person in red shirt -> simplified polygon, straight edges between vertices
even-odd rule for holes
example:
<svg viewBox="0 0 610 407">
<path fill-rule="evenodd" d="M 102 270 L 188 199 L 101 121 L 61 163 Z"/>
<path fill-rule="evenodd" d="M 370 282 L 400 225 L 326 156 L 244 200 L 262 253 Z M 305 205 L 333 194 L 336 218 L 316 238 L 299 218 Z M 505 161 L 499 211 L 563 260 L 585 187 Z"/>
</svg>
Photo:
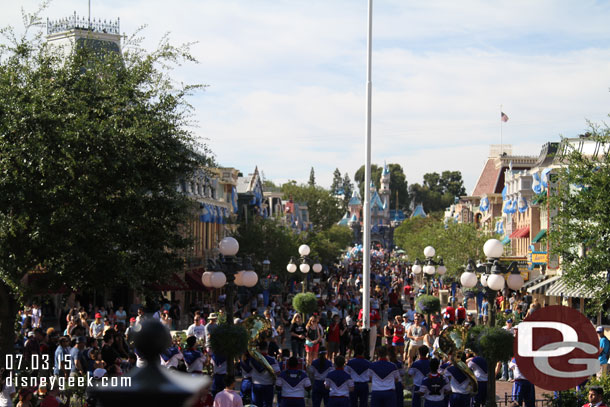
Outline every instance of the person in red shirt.
<svg viewBox="0 0 610 407">
<path fill-rule="evenodd" d="M 456 315 L 458 324 L 463 324 L 466 319 L 466 309 L 464 306 L 460 305 L 456 310 Z"/>
<path fill-rule="evenodd" d="M 412 287 L 411 285 L 407 283 L 404 287 L 403 292 L 404 290 L 404 295 L 408 297 L 411 295 L 412 291 Z"/>
<path fill-rule="evenodd" d="M 584 404 L 583 407 L 607 407 L 603 400 L 603 388 L 600 386 L 591 386 L 589 390 L 588 397 L 589 403 Z"/>
<path fill-rule="evenodd" d="M 445 314 L 448 315 L 451 323 L 454 324 L 455 322 L 456 313 L 454 307 L 453 307 L 450 305 L 448 305 L 445 310 Z"/>
<path fill-rule="evenodd" d="M 59 394 L 59 390 L 57 386 L 55 386 L 48 391 L 47 394 L 43 400 L 40 405 L 40 407 L 63 407 L 66 405 L 64 404 L 59 402 L 58 398 Z"/>
<path fill-rule="evenodd" d="M 403 324 L 403 319 L 401 315 L 395 316 L 393 335 L 392 340 L 392 344 L 396 349 L 396 354 L 402 355 L 404 351 L 404 344 L 405 328 Z"/>
<path fill-rule="evenodd" d="M 340 332 L 339 315 L 335 314 L 332 318 L 332 321 L 328 329 L 327 344 L 327 349 L 330 360 L 333 360 L 335 356 L 339 354 Z"/>
</svg>

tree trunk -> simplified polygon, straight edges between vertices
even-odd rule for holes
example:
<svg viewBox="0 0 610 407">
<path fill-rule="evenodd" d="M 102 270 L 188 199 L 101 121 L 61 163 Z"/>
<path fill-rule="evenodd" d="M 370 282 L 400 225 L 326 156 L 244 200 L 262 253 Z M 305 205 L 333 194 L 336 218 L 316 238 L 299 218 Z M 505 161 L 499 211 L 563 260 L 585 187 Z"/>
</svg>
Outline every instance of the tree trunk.
<svg viewBox="0 0 610 407">
<path fill-rule="evenodd" d="M 488 360 L 488 371 L 487 394 L 487 398 L 485 406 L 488 407 L 497 407 L 496 400 L 496 372 L 495 374 L 497 362 L 496 360 Z"/>
<path fill-rule="evenodd" d="M 0 357 L 1 357 L 0 361 L 4 361 L 6 355 L 14 353 L 15 331 L 15 321 L 18 305 L 17 299 L 15 297 L 8 286 L 0 279 Z"/>
</svg>

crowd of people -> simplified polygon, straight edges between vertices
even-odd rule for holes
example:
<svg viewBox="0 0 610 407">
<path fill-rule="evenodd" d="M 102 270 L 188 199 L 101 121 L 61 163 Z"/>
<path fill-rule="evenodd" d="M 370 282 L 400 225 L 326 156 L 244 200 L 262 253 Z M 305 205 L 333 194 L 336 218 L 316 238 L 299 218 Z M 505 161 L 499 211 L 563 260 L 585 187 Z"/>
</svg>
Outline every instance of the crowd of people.
<svg viewBox="0 0 610 407">
<path fill-rule="evenodd" d="M 20 311 L 20 330 L 16 333 L 15 352 L 23 356 L 23 371 L 39 376 L 71 377 L 88 376 L 98 380 L 108 377 L 120 377 L 143 364 L 134 345 L 134 327 L 148 317 L 156 319 L 175 333 L 173 345 L 160 355 L 160 365 L 190 374 L 211 376 L 210 384 L 198 394 L 194 406 L 236 406 L 251 404 L 261 407 L 280 405 L 286 407 L 304 406 L 306 398 L 312 406 L 349 407 L 403 407 L 406 395 L 410 394 L 412 406 L 481 406 L 485 404 L 488 376 L 495 373 L 502 380 L 513 380 L 513 396 L 517 405 L 534 406 L 534 386 L 521 374 L 515 361 L 488 367 L 484 359 L 467 349 L 462 360 L 474 374 L 474 379 L 464 372 L 463 367 L 439 351 L 439 336 L 444 329 L 459 325 L 467 327 L 488 322 L 491 305 L 483 295 L 462 296 L 456 286 L 433 279 L 426 288 L 426 280 L 414 276 L 403 262 L 393 260 L 390 254 L 378 249 L 372 263 L 370 333 L 363 337 L 362 292 L 362 263 L 356 262 L 339 265 L 314 276 L 309 289 L 318 299 L 318 311 L 311 315 L 303 315 L 292 308 L 292 296 L 302 290 L 302 282 L 286 281 L 287 289 L 279 294 L 240 295 L 236 298 L 234 322 L 240 323 L 252 315 L 259 315 L 267 320 L 271 329 L 258 345 L 258 356 L 246 352 L 235 364 L 235 374 L 229 374 L 227 360 L 211 347 L 211 337 L 220 319 L 230 317 L 224 314 L 226 296 L 220 296 L 217 300 L 183 305 L 176 301 L 161 301 L 152 307 L 94 306 L 72 306 L 62 317 L 60 327 L 45 327 L 39 306 L 34 303 Z M 82 405 L 70 393 L 55 386 L 24 387 L 17 389 L 5 379 L 13 372 L 8 369 L 3 373 L 0 406 L 38 406 Z M 504 328 L 513 333 L 514 324 L 541 307 L 530 295 L 513 292 L 505 297 L 499 291 L 495 305 L 507 321 Z M 438 295 L 441 289 L 450 292 L 449 303 L 438 313 L 425 316 L 416 309 L 416 297 L 427 292 Z M 88 392 L 81 398 L 87 406 L 96 406 L 95 396 Z M 236 383 L 240 385 L 237 392 L 232 390 Z"/>
</svg>

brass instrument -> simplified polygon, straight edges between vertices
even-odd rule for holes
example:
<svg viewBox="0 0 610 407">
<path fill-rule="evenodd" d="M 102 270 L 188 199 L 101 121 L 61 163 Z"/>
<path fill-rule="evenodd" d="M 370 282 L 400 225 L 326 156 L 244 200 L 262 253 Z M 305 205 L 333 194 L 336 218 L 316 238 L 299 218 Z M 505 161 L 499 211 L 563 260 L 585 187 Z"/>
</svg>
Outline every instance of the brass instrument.
<svg viewBox="0 0 610 407">
<path fill-rule="evenodd" d="M 453 325 L 441 331 L 439 335 L 439 347 L 435 352 L 436 355 L 443 359 L 448 358 L 454 366 L 455 366 L 468 377 L 470 384 L 470 394 L 476 394 L 478 390 L 478 385 L 476 377 L 472 371 L 462 360 L 462 356 L 466 348 L 466 344 L 468 335 L 468 328 L 461 325 Z"/>
<path fill-rule="evenodd" d="M 249 335 L 248 346 L 248 352 L 257 362 L 263 365 L 275 381 L 276 377 L 276 373 L 266 359 L 258 350 L 258 343 L 264 339 L 266 333 L 272 331 L 272 327 L 270 321 L 259 315 L 251 315 L 242 322 L 241 324 L 247 331 Z"/>
</svg>

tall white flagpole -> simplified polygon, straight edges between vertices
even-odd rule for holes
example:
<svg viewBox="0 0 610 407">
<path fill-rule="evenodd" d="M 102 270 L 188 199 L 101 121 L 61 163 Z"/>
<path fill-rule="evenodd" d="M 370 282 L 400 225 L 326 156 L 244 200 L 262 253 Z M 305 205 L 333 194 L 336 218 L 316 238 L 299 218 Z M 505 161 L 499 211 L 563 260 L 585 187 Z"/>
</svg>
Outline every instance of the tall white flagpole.
<svg viewBox="0 0 610 407">
<path fill-rule="evenodd" d="M 504 106 L 500 105 L 501 114 L 500 118 L 501 130 L 501 149 L 500 156 L 504 155 L 503 154 L 503 117 L 502 118 L 503 111 L 503 107 Z"/>
<path fill-rule="evenodd" d="M 371 167 L 371 126 L 372 82 L 371 76 L 372 60 L 372 22 L 373 0 L 368 0 L 368 26 L 367 49 L 367 72 L 366 95 L 367 102 L 366 119 L 365 182 L 364 194 L 363 223 L 363 323 L 365 336 L 370 333 L 370 266 L 370 249 L 371 245 L 370 236 L 371 224 L 370 201 Z M 364 350 L 368 354 L 371 346 L 369 343 L 369 349 Z M 371 340 L 369 335 L 369 341 Z"/>
</svg>

